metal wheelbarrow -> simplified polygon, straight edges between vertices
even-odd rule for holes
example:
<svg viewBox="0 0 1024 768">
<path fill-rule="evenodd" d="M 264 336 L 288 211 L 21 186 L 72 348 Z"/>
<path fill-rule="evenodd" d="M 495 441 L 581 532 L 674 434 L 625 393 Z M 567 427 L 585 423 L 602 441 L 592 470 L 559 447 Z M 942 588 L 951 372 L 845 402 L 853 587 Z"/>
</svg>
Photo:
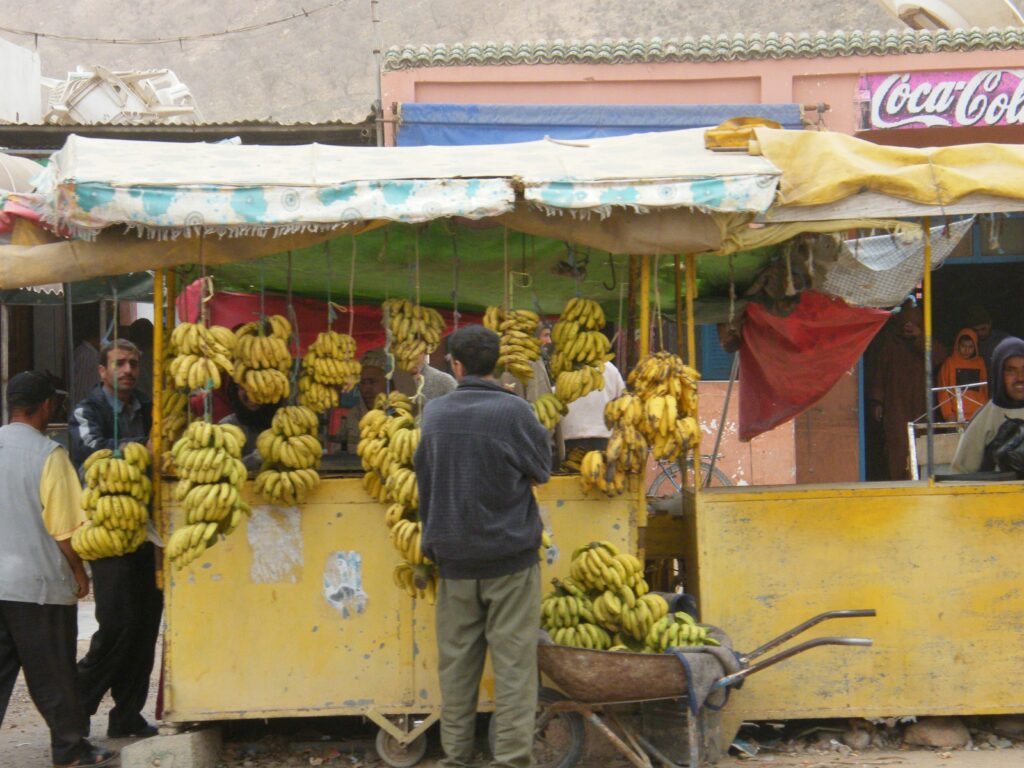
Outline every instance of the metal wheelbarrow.
<svg viewBox="0 0 1024 768">
<path fill-rule="evenodd" d="M 709 700 L 716 694 L 740 686 L 747 677 L 804 651 L 824 645 L 872 646 L 872 639 L 851 637 L 819 637 L 790 647 L 761 661 L 754 660 L 817 624 L 829 619 L 875 617 L 875 609 L 831 611 L 819 614 L 748 653 L 733 653 L 736 671 L 720 676 L 723 666 L 717 657 L 705 653 L 661 654 L 598 651 L 555 645 L 542 641 L 538 648 L 539 669 L 562 691 L 542 687 L 539 697 L 534 750 L 536 768 L 572 768 L 583 756 L 587 721 L 637 768 L 652 768 L 652 757 L 667 768 L 680 765 L 632 727 L 621 722 L 608 705 L 638 704 L 682 698 L 689 758 L 683 763 L 693 768 L 706 764 L 718 718 L 713 714 L 726 703 L 715 706 Z M 711 673 L 715 678 L 704 701 L 695 701 L 689 673 L 697 676 L 695 664 L 716 664 Z M 714 628 L 710 634 L 728 647 L 728 637 Z"/>
</svg>

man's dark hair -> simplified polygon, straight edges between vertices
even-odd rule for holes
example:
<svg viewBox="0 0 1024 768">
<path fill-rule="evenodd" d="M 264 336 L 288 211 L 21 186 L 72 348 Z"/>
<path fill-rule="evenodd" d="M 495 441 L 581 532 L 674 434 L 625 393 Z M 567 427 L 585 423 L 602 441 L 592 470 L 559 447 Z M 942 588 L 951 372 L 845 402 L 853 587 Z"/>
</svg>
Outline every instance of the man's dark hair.
<svg viewBox="0 0 1024 768">
<path fill-rule="evenodd" d="M 107 367 L 109 363 L 109 354 L 116 349 L 127 352 L 141 358 L 141 353 L 139 349 L 135 344 L 128 340 L 123 338 L 118 338 L 116 340 L 103 344 L 99 352 L 100 365 Z"/>
<path fill-rule="evenodd" d="M 453 359 L 458 360 L 462 365 L 466 375 L 479 376 L 487 376 L 493 373 L 498 360 L 500 347 L 500 338 L 497 333 L 481 325 L 469 325 L 455 331 L 448 339 L 448 350 Z"/>
</svg>

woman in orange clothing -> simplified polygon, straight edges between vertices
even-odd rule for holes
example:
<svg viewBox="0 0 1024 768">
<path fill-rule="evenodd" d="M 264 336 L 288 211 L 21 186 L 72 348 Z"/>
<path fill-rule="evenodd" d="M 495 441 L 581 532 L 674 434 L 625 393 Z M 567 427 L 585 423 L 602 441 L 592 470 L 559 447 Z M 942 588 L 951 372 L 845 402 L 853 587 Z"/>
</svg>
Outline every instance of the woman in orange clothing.
<svg viewBox="0 0 1024 768">
<path fill-rule="evenodd" d="M 965 328 L 958 334 L 953 353 L 943 364 L 939 371 L 938 386 L 945 388 L 960 387 L 972 384 L 987 382 L 987 374 L 985 362 L 979 351 L 977 334 L 972 328 Z M 968 422 L 977 410 L 988 401 L 988 386 L 984 384 L 979 387 L 972 387 L 962 390 L 963 420 Z M 937 398 L 943 419 L 948 422 L 958 421 L 956 394 L 948 389 L 939 390 Z"/>
</svg>

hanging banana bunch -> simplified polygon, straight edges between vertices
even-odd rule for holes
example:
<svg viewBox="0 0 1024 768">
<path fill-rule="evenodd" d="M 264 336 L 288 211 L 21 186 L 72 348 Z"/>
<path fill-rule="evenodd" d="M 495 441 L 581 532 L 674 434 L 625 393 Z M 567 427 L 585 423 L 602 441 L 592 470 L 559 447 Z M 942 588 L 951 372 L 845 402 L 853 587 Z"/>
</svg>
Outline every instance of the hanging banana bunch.
<svg viewBox="0 0 1024 768">
<path fill-rule="evenodd" d="M 439 344 L 446 327 L 444 319 L 436 310 L 412 303 L 407 300 L 394 298 L 383 301 L 383 324 L 390 334 L 390 349 L 398 366 L 406 371 L 417 370 L 424 354 L 432 353 Z"/>
<path fill-rule="evenodd" d="M 323 449 L 316 435 L 320 421 L 314 411 L 304 406 L 286 406 L 277 410 L 273 418 L 271 427 L 260 434 L 257 439 L 257 449 L 263 458 L 263 468 L 256 478 L 254 487 L 255 491 L 272 503 L 281 506 L 293 506 L 304 502 L 309 493 L 319 485 L 320 477 L 316 470 L 320 465 Z"/>
<path fill-rule="evenodd" d="M 555 395 L 566 404 L 604 388 L 604 364 L 615 357 L 610 351 L 610 341 L 601 330 L 606 325 L 603 309 L 594 301 L 576 297 L 567 303 L 558 322 L 552 327 L 552 340 L 556 348 L 551 360 L 552 373 L 555 377 Z"/>
<path fill-rule="evenodd" d="M 359 383 L 362 365 L 354 359 L 357 344 L 351 336 L 329 330 L 318 335 L 317 339 L 310 345 L 302 362 L 302 370 L 297 384 L 299 393 L 298 402 L 318 413 L 323 413 L 339 404 L 338 389 L 351 390 Z"/>
<path fill-rule="evenodd" d="M 274 404 L 286 399 L 291 394 L 288 373 L 293 360 L 287 346 L 292 334 L 291 323 L 282 315 L 271 315 L 262 320 L 247 323 L 236 329 L 235 366 L 234 380 L 245 389 L 251 400 L 258 404 Z"/>
<path fill-rule="evenodd" d="M 524 383 L 533 377 L 532 361 L 538 360 L 540 356 L 540 344 L 537 334 L 540 318 L 536 313 L 526 310 L 512 310 L 506 313 L 502 307 L 487 307 L 484 317 L 484 325 L 501 336 L 500 351 L 497 365 L 515 376 Z"/>
<path fill-rule="evenodd" d="M 245 433 L 236 425 L 214 425 L 202 420 L 191 423 L 171 450 L 180 480 L 174 488 L 175 499 L 181 503 L 185 513 L 185 525 L 175 530 L 167 542 L 166 553 L 174 565 L 179 570 L 195 560 L 214 544 L 218 534 L 229 535 L 251 510 L 240 496 L 248 473 L 240 458 L 245 444 Z"/>
<path fill-rule="evenodd" d="M 220 388 L 222 381 L 221 372 L 234 376 L 235 368 L 232 358 L 235 348 L 235 337 L 231 330 L 221 326 L 206 326 L 200 323 L 182 323 L 175 327 L 170 336 L 170 348 L 175 350 L 175 356 L 168 365 L 168 371 L 176 388 L 188 391 L 203 388 L 209 384 L 214 389 Z"/>
<path fill-rule="evenodd" d="M 146 537 L 152 486 L 149 475 L 150 457 L 148 450 L 140 443 L 125 443 L 116 453 L 109 449 L 98 450 L 88 457 L 83 466 L 86 484 L 81 501 L 88 521 L 72 535 L 71 545 L 82 559 L 89 560 L 122 555 L 135 551 L 144 543 Z"/>
<path fill-rule="evenodd" d="M 384 518 L 391 540 L 403 559 L 394 569 L 393 578 L 396 585 L 414 598 L 424 598 L 432 606 L 436 600 L 437 580 L 436 569 L 422 553 L 422 524 L 418 517 L 418 487 L 412 461 L 421 435 L 412 414 L 412 402 L 408 397 L 396 391 L 378 396 L 372 409 L 360 419 L 360 441 L 357 447 L 364 471 L 364 487 L 371 496 L 382 503 L 389 503 Z"/>
<path fill-rule="evenodd" d="M 557 425 L 568 411 L 567 405 L 553 394 L 549 393 L 543 393 L 533 404 L 533 408 L 536 416 L 543 426 L 549 430 L 554 430 Z"/>
<path fill-rule="evenodd" d="M 627 383 L 642 403 L 643 417 L 636 426 L 646 439 L 655 458 L 674 461 L 699 440 L 700 429 L 696 417 L 698 372 L 686 365 L 678 356 L 664 352 L 660 352 L 643 359 L 628 376 Z"/>
</svg>

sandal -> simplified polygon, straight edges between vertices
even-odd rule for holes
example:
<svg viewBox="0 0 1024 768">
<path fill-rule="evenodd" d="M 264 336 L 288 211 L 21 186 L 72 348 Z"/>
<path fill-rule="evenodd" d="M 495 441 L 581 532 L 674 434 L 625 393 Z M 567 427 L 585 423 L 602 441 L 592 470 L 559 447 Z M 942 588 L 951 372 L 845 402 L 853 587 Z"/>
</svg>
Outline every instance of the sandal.
<svg viewBox="0 0 1024 768">
<path fill-rule="evenodd" d="M 96 746 L 90 745 L 85 753 L 74 762 L 66 764 L 54 764 L 54 768 L 84 768 L 88 767 L 97 768 L 111 764 L 119 754 L 115 751 Z"/>
</svg>

